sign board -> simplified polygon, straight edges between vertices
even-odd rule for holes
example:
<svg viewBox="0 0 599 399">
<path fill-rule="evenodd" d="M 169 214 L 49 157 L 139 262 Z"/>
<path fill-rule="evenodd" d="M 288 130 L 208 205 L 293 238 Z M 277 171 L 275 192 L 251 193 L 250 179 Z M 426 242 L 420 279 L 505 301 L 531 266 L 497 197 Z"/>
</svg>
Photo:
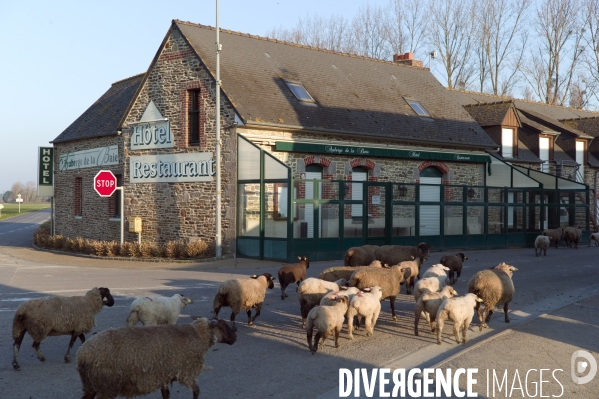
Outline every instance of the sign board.
<svg viewBox="0 0 599 399">
<path fill-rule="evenodd" d="M 117 179 L 115 175 L 111 171 L 107 170 L 101 170 L 95 175 L 94 180 L 94 188 L 97 193 L 102 197 L 109 197 L 116 191 L 117 185 Z"/>
<path fill-rule="evenodd" d="M 114 165 L 119 163 L 118 145 L 104 147 L 97 148 L 60 155 L 59 160 L 59 171 L 78 169 L 101 166 Z"/>
<path fill-rule="evenodd" d="M 187 153 L 183 154 L 150 155 L 140 156 L 130 156 L 130 183 L 180 182 L 193 182 L 212 181 L 215 174 L 215 162 L 211 153 Z"/>
<path fill-rule="evenodd" d="M 150 101 L 138 123 L 133 124 L 133 131 L 131 135 L 130 148 L 132 151 L 144 149 L 165 148 L 170 148 L 174 147 L 174 143 L 169 121 L 163 117 L 153 101 Z"/>
<path fill-rule="evenodd" d="M 129 220 L 129 232 L 140 233 L 142 232 L 142 221 L 141 217 L 130 217 Z"/>
<path fill-rule="evenodd" d="M 54 164 L 53 147 L 38 147 L 38 167 L 37 196 L 54 196 L 53 183 L 53 177 L 54 173 L 53 168 Z"/>
<path fill-rule="evenodd" d="M 18 194 L 17 198 L 14 200 L 18 203 L 22 203 L 23 201 L 21 194 Z"/>
</svg>

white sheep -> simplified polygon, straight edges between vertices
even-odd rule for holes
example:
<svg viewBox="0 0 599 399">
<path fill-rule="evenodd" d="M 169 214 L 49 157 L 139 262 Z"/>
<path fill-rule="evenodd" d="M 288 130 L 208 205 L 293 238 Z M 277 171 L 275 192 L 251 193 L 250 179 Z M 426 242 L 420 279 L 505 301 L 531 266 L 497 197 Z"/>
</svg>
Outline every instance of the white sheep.
<svg viewBox="0 0 599 399">
<path fill-rule="evenodd" d="M 336 304 L 333 306 L 318 306 L 311 309 L 307 317 L 307 321 L 306 328 L 308 345 L 313 355 L 317 351 L 318 347 L 322 348 L 326 339 L 329 334 L 334 334 L 335 348 L 339 347 L 338 339 L 348 307 L 349 299 L 345 296 L 335 296 Z M 314 344 L 312 344 L 312 338 L 314 327 L 318 330 L 315 337 Z"/>
<path fill-rule="evenodd" d="M 171 297 L 141 297 L 134 300 L 131 305 L 127 319 L 127 326 L 134 326 L 139 320 L 144 325 L 171 324 L 176 324 L 180 314 L 187 304 L 193 304 L 192 300 L 179 294 L 176 294 Z"/>
<path fill-rule="evenodd" d="M 599 233 L 592 233 L 589 238 L 589 241 L 588 246 L 590 247 L 592 241 L 594 242 L 595 246 L 599 246 Z"/>
<path fill-rule="evenodd" d="M 255 320 L 260 314 L 267 288 L 271 290 L 274 286 L 274 279 L 270 273 L 263 273 L 261 276 L 254 275 L 249 278 L 231 279 L 225 281 L 220 285 L 213 301 L 214 316 L 217 317 L 221 307 L 231 307 L 231 315 L 230 319 L 233 331 L 237 330 L 235 323 L 235 317 L 242 309 L 246 310 L 248 317 L 248 325 L 253 325 Z M 255 316 L 251 316 L 251 308 L 256 308 Z"/>
<path fill-rule="evenodd" d="M 540 235 L 536 237 L 534 245 L 535 249 L 535 257 L 540 256 L 543 254 L 546 256 L 547 249 L 550 245 L 550 239 L 548 236 Z"/>
<path fill-rule="evenodd" d="M 427 269 L 422 275 L 422 278 L 433 277 L 443 276 L 447 277 L 447 273 L 450 269 L 442 264 L 435 264 Z"/>
<path fill-rule="evenodd" d="M 426 292 L 419 298 L 415 305 L 414 314 L 415 312 L 415 317 L 414 332 L 415 336 L 419 336 L 418 328 L 421 314 L 424 314 L 429 322 L 431 327 L 431 331 L 434 333 L 436 329 L 435 322 L 439 306 L 445 298 L 451 298 L 458 293 L 450 286 L 446 286 L 439 292 Z"/>
<path fill-rule="evenodd" d="M 71 337 L 67 352 L 64 357 L 66 364 L 71 362 L 70 352 L 77 338 L 85 343 L 85 333 L 90 333 L 95 324 L 95 317 L 105 305 L 109 307 L 114 306 L 114 300 L 108 288 L 101 287 L 92 289 L 83 296 L 62 297 L 64 296 L 46 297 L 29 300 L 23 303 L 17 308 L 13 321 L 12 331 L 14 340 L 13 349 L 14 355 L 12 364 L 15 370 L 20 370 L 18 359 L 19 350 L 25 333 L 29 333 L 33 340 L 33 347 L 39 360 L 45 362 L 45 357 L 40 348 L 41 342 L 48 336 L 70 335 Z"/>
<path fill-rule="evenodd" d="M 335 291 L 327 293 L 321 300 L 319 304 L 322 306 L 332 306 L 337 302 L 335 298 L 337 296 L 344 296 L 348 297 L 349 302 L 357 294 L 361 292 L 358 288 L 354 287 L 349 287 L 339 291 Z"/>
<path fill-rule="evenodd" d="M 347 314 L 348 324 L 348 331 L 349 339 L 353 339 L 353 319 L 357 314 L 359 326 L 360 318 L 364 318 L 367 336 L 373 335 L 373 330 L 380 313 L 381 307 L 381 300 L 383 292 L 382 288 L 378 286 L 371 287 L 370 292 L 364 292 L 354 295 L 350 302 Z"/>
<path fill-rule="evenodd" d="M 136 326 L 105 330 L 91 337 L 77 352 L 77 368 L 83 385 L 84 399 L 101 398 L 115 398 L 120 395 L 128 398 L 149 394 L 160 389 L 163 398 L 169 398 L 169 384 L 176 381 L 192 390 L 194 399 L 199 397 L 197 377 L 204 369 L 204 357 L 211 346 L 218 342 L 232 345 L 236 340 L 236 335 L 225 321 L 216 319 L 194 318 L 193 323 L 177 325 Z"/>
<path fill-rule="evenodd" d="M 348 282 L 346 279 L 340 279 L 334 282 L 330 282 L 315 278 L 308 278 L 300 284 L 298 291 L 298 300 L 300 304 L 300 310 L 302 318 L 302 328 L 305 328 L 306 324 L 306 319 L 310 310 L 319 304 L 321 300 L 327 293 L 335 291 L 340 291 L 342 286 L 347 286 Z"/>
<path fill-rule="evenodd" d="M 456 341 L 458 344 L 467 342 L 467 332 L 474 314 L 474 309 L 482 300 L 472 293 L 469 293 L 463 297 L 455 298 L 445 298 L 439 307 L 437 314 L 437 325 L 436 329 L 437 333 L 437 344 L 441 345 L 441 336 L 445 320 L 449 319 L 453 321 L 453 328 Z"/>
<path fill-rule="evenodd" d="M 399 265 L 400 269 L 404 272 L 409 269 L 409 275 L 405 274 L 404 279 L 405 277 L 406 294 L 411 295 L 411 289 L 414 287 L 415 281 L 420 271 L 420 268 L 422 264 L 422 260 L 419 258 L 412 259 L 414 260 L 400 262 Z"/>
<path fill-rule="evenodd" d="M 430 277 L 422 278 L 415 283 L 414 290 L 414 297 L 416 303 L 422 294 L 423 295 L 426 292 L 437 292 L 444 288 L 447 284 L 447 277 L 443 276 L 436 277 Z"/>
</svg>

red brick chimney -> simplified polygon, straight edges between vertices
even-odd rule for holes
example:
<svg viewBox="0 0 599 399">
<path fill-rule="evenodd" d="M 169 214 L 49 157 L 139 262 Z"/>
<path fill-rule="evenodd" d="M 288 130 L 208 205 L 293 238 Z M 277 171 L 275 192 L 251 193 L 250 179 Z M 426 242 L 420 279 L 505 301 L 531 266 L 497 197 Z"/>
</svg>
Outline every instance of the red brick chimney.
<svg viewBox="0 0 599 399">
<path fill-rule="evenodd" d="M 423 62 L 419 60 L 415 60 L 412 52 L 407 52 L 404 54 L 395 54 L 393 57 L 393 62 L 400 64 L 413 66 L 423 68 Z"/>
</svg>

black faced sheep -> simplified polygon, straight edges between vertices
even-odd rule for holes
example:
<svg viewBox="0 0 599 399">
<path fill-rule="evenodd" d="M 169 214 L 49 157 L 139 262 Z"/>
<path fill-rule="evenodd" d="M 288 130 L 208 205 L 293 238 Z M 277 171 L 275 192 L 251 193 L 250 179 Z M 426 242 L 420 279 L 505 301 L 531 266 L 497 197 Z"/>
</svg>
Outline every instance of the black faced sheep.
<svg viewBox="0 0 599 399">
<path fill-rule="evenodd" d="M 513 272 L 519 270 L 515 267 L 504 263 L 488 270 L 482 270 L 476 273 L 468 282 L 468 292 L 476 294 L 483 302 L 485 306 L 484 313 L 481 313 L 480 305 L 477 301 L 476 308 L 480 322 L 479 331 L 487 327 L 487 322 L 489 322 L 494 311 L 495 306 L 500 305 L 504 305 L 505 322 L 509 324 L 510 320 L 508 314 L 508 307 L 513 298 L 515 290 L 512 280 Z"/>
<path fill-rule="evenodd" d="M 134 326 L 139 320 L 144 325 L 171 324 L 176 324 L 181 311 L 185 308 L 187 304 L 193 304 L 192 300 L 179 294 L 176 294 L 171 297 L 141 297 L 136 299 L 132 302 L 127 320 L 127 326 Z"/>
<path fill-rule="evenodd" d="M 415 246 L 410 246 L 390 245 L 382 246 L 375 251 L 375 258 L 384 264 L 393 265 L 399 264 L 400 262 L 413 260 L 416 258 L 420 258 L 423 262 L 428 258 L 429 250 L 433 248 L 431 244 L 421 243 Z"/>
<path fill-rule="evenodd" d="M 318 277 L 320 279 L 333 282 L 343 278 L 349 280 L 351 276 L 357 269 L 357 267 L 351 266 L 338 266 L 325 269 Z M 363 267 L 382 267 L 381 262 L 375 260 L 368 266 L 360 266 Z"/>
<path fill-rule="evenodd" d="M 306 331 L 308 344 L 313 355 L 317 351 L 318 347 L 322 348 L 326 339 L 329 334 L 334 334 L 335 348 L 339 347 L 338 339 L 348 307 L 349 300 L 347 296 L 330 297 L 335 300 L 336 304 L 332 306 L 318 306 L 311 309 L 307 317 Z M 315 337 L 314 344 L 312 344 L 312 339 L 314 327 L 318 330 Z"/>
<path fill-rule="evenodd" d="M 535 257 L 543 255 L 546 256 L 547 249 L 550 245 L 550 241 L 549 237 L 541 235 L 540 235 L 536 237 L 534 245 L 535 249 Z"/>
<path fill-rule="evenodd" d="M 451 284 L 456 284 L 457 280 L 461 275 L 462 268 L 463 266 L 463 262 L 469 258 L 463 253 L 459 253 L 455 255 L 446 255 L 441 258 L 440 263 L 449 268 L 448 275 L 449 280 Z M 455 272 L 457 276 L 454 280 L 454 272 Z"/>
<path fill-rule="evenodd" d="M 352 274 L 349 285 L 353 287 L 357 287 L 362 290 L 372 287 L 377 286 L 381 287 L 383 291 L 382 300 L 389 298 L 391 307 L 393 320 L 397 322 L 397 317 L 395 313 L 395 300 L 400 291 L 400 286 L 410 274 L 410 270 L 406 269 L 402 269 L 398 264 L 389 268 L 361 268 Z"/>
<path fill-rule="evenodd" d="M 260 276 L 254 275 L 250 278 L 233 279 L 225 281 L 220 285 L 213 301 L 214 316 L 217 317 L 221 307 L 231 307 L 231 322 L 233 331 L 236 331 L 235 321 L 235 317 L 242 309 L 246 310 L 248 317 L 248 324 L 253 325 L 255 320 L 260 314 L 267 288 L 270 289 L 274 288 L 274 279 L 270 273 L 264 273 Z M 252 318 L 251 313 L 252 308 L 256 309 L 255 315 Z"/>
<path fill-rule="evenodd" d="M 309 268 L 309 259 L 306 257 L 299 257 L 298 255 L 299 263 L 287 265 L 279 269 L 278 274 L 279 281 L 281 288 L 281 299 L 284 300 L 287 296 L 286 289 L 289 284 L 297 283 L 296 293 L 301 282 L 306 279 L 306 269 Z"/>
<path fill-rule="evenodd" d="M 341 290 L 341 287 L 347 286 L 348 281 L 345 279 L 340 279 L 334 282 L 330 282 L 315 278 L 308 278 L 300 284 L 298 291 L 298 298 L 300 305 L 300 310 L 302 318 L 302 328 L 305 328 L 307 315 L 311 309 L 319 304 L 322 299 L 327 293 Z"/>
<path fill-rule="evenodd" d="M 405 280 L 406 294 L 410 295 L 413 287 L 414 287 L 415 281 L 420 271 L 421 266 L 422 262 L 420 258 L 416 258 L 410 261 L 399 262 L 399 265 L 403 272 L 404 271 L 409 270 L 409 276 L 405 272 Z"/>
<path fill-rule="evenodd" d="M 441 336 L 445 320 L 449 319 L 453 321 L 453 328 L 456 341 L 458 344 L 467 342 L 467 332 L 474 314 L 474 308 L 479 306 L 482 300 L 472 293 L 469 293 L 463 297 L 455 298 L 445 298 L 439 307 L 437 314 L 438 323 L 436 328 L 437 334 L 437 344 L 441 345 Z"/>
<path fill-rule="evenodd" d="M 64 357 L 66 364 L 71 362 L 70 352 L 77 338 L 85 343 L 85 333 L 90 333 L 95 324 L 95 317 L 105 305 L 109 307 L 114 306 L 114 300 L 108 288 L 101 287 L 92 289 L 83 296 L 64 297 L 60 296 L 39 298 L 26 301 L 17 308 L 13 321 L 12 327 L 14 342 L 13 347 L 14 355 L 12 364 L 15 370 L 20 370 L 18 359 L 19 350 L 26 331 L 30 334 L 33 340 L 33 347 L 39 360 L 45 362 L 45 357 L 40 348 L 41 342 L 48 336 L 70 335 L 71 337 L 67 352 Z"/>
<path fill-rule="evenodd" d="M 363 245 L 365 246 L 355 247 L 349 248 L 346 252 L 344 258 L 344 266 L 365 266 L 371 264 L 375 259 L 375 251 L 380 247 L 376 245 Z"/>
<path fill-rule="evenodd" d="M 551 242 L 555 242 L 555 246 L 556 250 L 558 248 L 558 244 L 559 242 L 562 238 L 564 230 L 562 227 L 558 227 L 560 228 L 552 229 L 547 229 L 543 230 L 542 235 L 547 236 L 548 236 Z"/>
<path fill-rule="evenodd" d="M 194 399 L 198 399 L 200 390 L 197 384 L 198 375 L 204 370 L 204 357 L 208 350 L 217 342 L 232 345 L 236 340 L 236 335 L 225 321 L 216 319 L 196 318 L 192 323 L 181 325 L 136 326 L 105 330 L 90 338 L 77 352 L 77 368 L 83 385 L 84 399 L 102 398 L 131 397 L 150 394 L 159 389 L 163 398 L 170 398 L 169 385 L 176 381 L 192 390 Z"/>
</svg>

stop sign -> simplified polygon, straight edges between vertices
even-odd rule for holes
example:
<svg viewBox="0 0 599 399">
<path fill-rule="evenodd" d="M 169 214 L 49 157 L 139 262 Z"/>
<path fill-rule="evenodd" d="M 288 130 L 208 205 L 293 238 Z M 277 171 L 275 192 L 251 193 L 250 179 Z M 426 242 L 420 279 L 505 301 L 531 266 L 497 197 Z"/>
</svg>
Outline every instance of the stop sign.
<svg viewBox="0 0 599 399">
<path fill-rule="evenodd" d="M 102 197 L 109 197 L 113 194 L 117 187 L 117 179 L 111 171 L 107 170 L 101 170 L 95 175 L 94 180 L 94 188 L 97 193 Z"/>
</svg>

